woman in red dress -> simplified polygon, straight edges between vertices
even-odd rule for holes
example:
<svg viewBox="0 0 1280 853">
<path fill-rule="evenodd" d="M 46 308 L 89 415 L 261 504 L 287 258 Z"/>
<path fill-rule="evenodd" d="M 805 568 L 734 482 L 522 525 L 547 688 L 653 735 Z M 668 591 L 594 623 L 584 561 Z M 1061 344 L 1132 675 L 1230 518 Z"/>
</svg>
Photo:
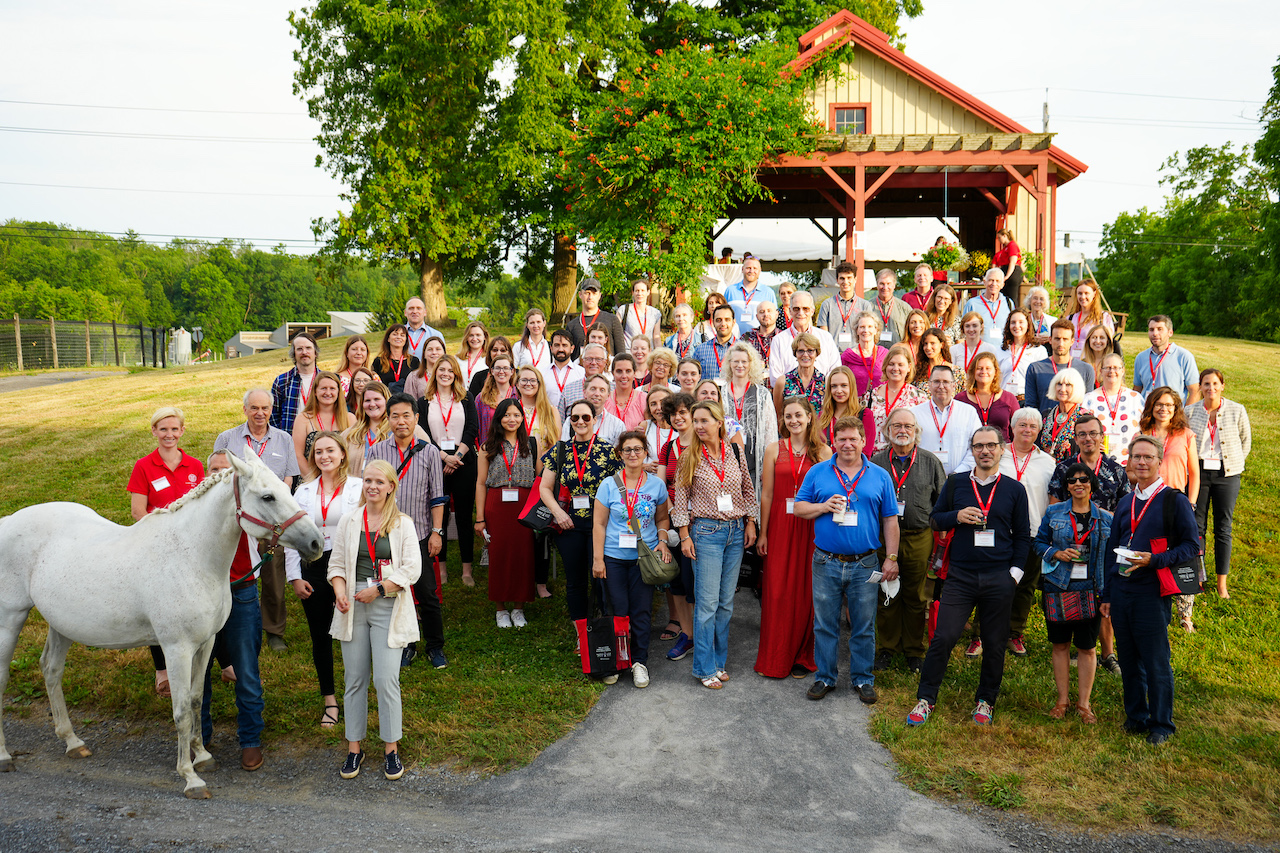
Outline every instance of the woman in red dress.
<svg viewBox="0 0 1280 853">
<path fill-rule="evenodd" d="M 476 533 L 483 536 L 486 530 L 496 532 L 489 540 L 489 562 L 488 593 L 490 601 L 497 604 L 496 623 L 499 628 L 526 627 L 524 606 L 535 598 L 534 539 L 532 530 L 519 524 L 518 515 L 527 502 L 532 484 L 541 472 L 540 455 L 536 439 L 530 438 L 525 428 L 524 414 L 516 399 L 500 400 L 494 412 L 493 425 L 478 460 L 476 504 L 483 507 L 484 516 L 475 522 Z"/>
<path fill-rule="evenodd" d="M 760 534 L 755 547 L 764 560 L 761 600 L 761 628 L 755 671 L 764 676 L 803 678 L 816 670 L 813 654 L 812 554 L 814 549 L 813 522 L 793 515 L 794 497 L 811 466 L 830 457 L 831 450 L 821 439 L 812 406 L 804 396 L 784 399 L 778 432 L 784 437 L 768 446 L 762 461 L 763 473 Z"/>
</svg>

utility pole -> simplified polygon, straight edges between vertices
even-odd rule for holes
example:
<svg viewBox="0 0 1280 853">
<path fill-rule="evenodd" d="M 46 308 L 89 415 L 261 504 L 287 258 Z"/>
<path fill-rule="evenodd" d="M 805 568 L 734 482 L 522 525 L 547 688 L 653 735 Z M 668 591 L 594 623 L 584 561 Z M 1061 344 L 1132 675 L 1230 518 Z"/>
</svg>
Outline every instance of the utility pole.
<svg viewBox="0 0 1280 853">
<path fill-rule="evenodd" d="M 1046 86 L 1045 95 L 1045 99 L 1043 105 L 1043 133 L 1049 133 L 1049 116 L 1048 89 Z"/>
</svg>

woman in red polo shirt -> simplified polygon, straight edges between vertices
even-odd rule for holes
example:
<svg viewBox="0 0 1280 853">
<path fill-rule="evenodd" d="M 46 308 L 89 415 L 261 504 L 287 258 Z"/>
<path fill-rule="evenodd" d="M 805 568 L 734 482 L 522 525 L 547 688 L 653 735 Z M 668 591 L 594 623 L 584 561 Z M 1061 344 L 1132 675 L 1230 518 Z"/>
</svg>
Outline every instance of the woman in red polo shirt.
<svg viewBox="0 0 1280 853">
<path fill-rule="evenodd" d="M 131 512 L 135 522 L 156 509 L 166 507 L 196 486 L 204 478 L 204 467 L 200 461 L 184 453 L 177 445 L 185 430 L 185 419 L 182 411 L 174 407 L 161 407 L 151 416 L 151 431 L 157 442 L 157 449 L 136 462 L 126 488 L 131 494 Z M 156 670 L 156 691 L 163 697 L 171 696 L 163 652 L 159 646 L 152 646 L 151 651 Z"/>
</svg>

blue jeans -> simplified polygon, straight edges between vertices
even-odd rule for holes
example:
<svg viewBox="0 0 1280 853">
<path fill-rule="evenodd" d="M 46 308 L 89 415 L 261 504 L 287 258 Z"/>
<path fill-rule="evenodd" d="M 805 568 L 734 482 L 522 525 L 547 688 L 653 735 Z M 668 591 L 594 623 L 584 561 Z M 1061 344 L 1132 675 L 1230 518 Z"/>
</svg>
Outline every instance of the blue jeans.
<svg viewBox="0 0 1280 853">
<path fill-rule="evenodd" d="M 873 551 L 858 562 L 844 562 L 820 549 L 815 549 L 812 564 L 814 619 L 814 659 L 817 667 L 816 680 L 833 687 L 837 682 L 842 599 L 847 599 L 851 624 L 849 644 L 851 685 L 875 684 L 872 669 L 875 653 L 875 627 L 879 585 L 866 582 L 873 571 L 879 571 L 878 555 Z"/>
<path fill-rule="evenodd" d="M 1154 591 L 1130 591 L 1117 584 L 1111 591 L 1111 617 L 1115 632 L 1116 651 L 1122 668 L 1123 697 L 1127 723 L 1138 728 L 1146 728 L 1155 733 L 1174 733 L 1173 713 L 1174 685 L 1168 629 L 1171 618 L 1172 597 L 1161 597 Z"/>
<path fill-rule="evenodd" d="M 235 690 L 239 743 L 242 749 L 261 746 L 261 737 L 263 730 L 264 693 L 259 670 L 259 655 L 262 642 L 262 622 L 257 585 L 250 584 L 238 590 L 232 590 L 232 607 L 226 623 L 218 634 L 229 659 L 223 663 L 233 666 L 236 675 Z M 206 669 L 201 714 L 202 737 L 206 745 L 211 741 L 213 729 L 211 711 L 211 673 L 214 663 L 211 655 L 210 666 Z"/>
<path fill-rule="evenodd" d="M 633 664 L 647 664 L 651 628 L 653 587 L 644 582 L 640 572 L 638 560 L 625 560 L 604 556 L 606 572 L 605 582 L 615 615 L 626 615 L 630 618 L 631 640 L 631 658 Z"/>
<path fill-rule="evenodd" d="M 725 521 L 704 518 L 694 518 L 689 529 L 697 555 L 693 562 L 695 581 L 693 675 L 698 678 L 709 678 L 725 668 L 727 660 L 728 630 L 744 547 L 744 519 Z"/>
</svg>

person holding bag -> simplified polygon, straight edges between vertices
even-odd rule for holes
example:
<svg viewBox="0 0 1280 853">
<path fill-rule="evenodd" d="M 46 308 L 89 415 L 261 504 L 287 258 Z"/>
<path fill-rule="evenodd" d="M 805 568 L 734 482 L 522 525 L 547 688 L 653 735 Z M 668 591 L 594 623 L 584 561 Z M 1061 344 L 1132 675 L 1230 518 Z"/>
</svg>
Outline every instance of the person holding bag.
<svg viewBox="0 0 1280 853">
<path fill-rule="evenodd" d="M 1054 719 L 1062 719 L 1069 707 L 1070 644 L 1074 643 L 1079 656 L 1077 709 L 1084 724 L 1094 724 L 1098 720 L 1091 708 L 1090 697 L 1096 671 L 1096 647 L 1102 620 L 1099 605 L 1104 584 L 1104 560 L 1112 523 L 1112 515 L 1091 500 L 1097 484 L 1097 477 L 1088 465 L 1077 461 L 1067 468 L 1063 478 L 1071 500 L 1048 506 L 1031 547 L 1043 561 L 1042 594 L 1047 636 L 1052 646 L 1052 664 L 1058 700 L 1048 715 Z"/>
<path fill-rule="evenodd" d="M 641 551 L 653 551 L 663 563 L 670 564 L 673 560 L 666 540 L 670 527 L 667 490 L 662 477 L 648 474 L 644 468 L 648 450 L 644 432 L 633 430 L 623 433 L 616 447 L 624 465 L 621 471 L 601 483 L 596 493 L 593 511 L 593 577 L 604 580 L 615 615 L 628 615 L 630 619 L 632 674 L 635 688 L 645 688 L 649 683 L 647 664 L 650 633 L 653 589 L 643 578 L 640 566 Z"/>
</svg>

